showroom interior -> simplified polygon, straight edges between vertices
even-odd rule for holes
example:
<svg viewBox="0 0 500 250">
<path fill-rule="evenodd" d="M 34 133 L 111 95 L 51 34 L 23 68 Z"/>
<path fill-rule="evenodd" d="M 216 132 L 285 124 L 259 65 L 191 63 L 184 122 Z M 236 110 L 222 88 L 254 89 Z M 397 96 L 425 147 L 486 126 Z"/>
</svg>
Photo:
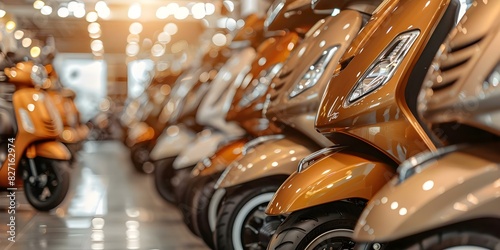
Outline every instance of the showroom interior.
<svg viewBox="0 0 500 250">
<path fill-rule="evenodd" d="M 471 250 L 500 249 L 500 117 L 500 0 L 486 0 L 0 0 L 0 249 L 95 250 L 107 249 L 182 250 L 186 249 L 244 250 Z"/>
</svg>

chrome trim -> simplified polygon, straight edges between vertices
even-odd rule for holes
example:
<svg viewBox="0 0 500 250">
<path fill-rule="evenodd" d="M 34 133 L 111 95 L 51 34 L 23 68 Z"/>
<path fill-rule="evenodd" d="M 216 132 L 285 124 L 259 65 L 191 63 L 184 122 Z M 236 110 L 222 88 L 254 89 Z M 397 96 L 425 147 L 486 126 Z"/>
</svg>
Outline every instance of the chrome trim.
<svg viewBox="0 0 500 250">
<path fill-rule="evenodd" d="M 347 147 L 348 146 L 344 146 L 337 145 L 330 147 L 321 149 L 303 158 L 299 163 L 297 171 L 300 173 L 301 172 L 311 165 L 316 161 L 322 159 L 327 156 L 331 154 L 339 151 Z"/>
<path fill-rule="evenodd" d="M 275 135 L 261 136 L 254 139 L 245 144 L 242 149 L 242 155 L 246 155 L 249 150 L 255 147 L 268 141 L 275 140 L 279 140 L 284 138 L 285 136 L 282 134 L 277 134 L 279 135 Z"/>
</svg>

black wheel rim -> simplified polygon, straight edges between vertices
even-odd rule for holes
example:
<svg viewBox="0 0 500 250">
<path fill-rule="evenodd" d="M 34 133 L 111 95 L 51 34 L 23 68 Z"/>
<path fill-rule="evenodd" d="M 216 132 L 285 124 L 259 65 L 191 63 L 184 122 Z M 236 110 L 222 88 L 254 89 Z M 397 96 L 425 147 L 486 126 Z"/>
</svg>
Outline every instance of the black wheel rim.
<svg viewBox="0 0 500 250">
<path fill-rule="evenodd" d="M 309 243 L 309 245 L 304 249 L 309 250 L 349 250 L 354 249 L 355 242 L 352 240 L 353 230 L 351 229 L 335 229 L 326 232 L 318 236 Z"/>
<path fill-rule="evenodd" d="M 267 205 L 267 204 L 262 204 L 253 209 L 249 215 L 246 219 L 244 223 L 244 228 L 242 232 L 242 242 L 245 249 L 252 250 L 264 250 L 268 247 L 262 245 L 259 239 L 259 234 L 260 230 L 264 225 L 266 216 L 265 211 Z"/>
<path fill-rule="evenodd" d="M 29 191 L 33 198 L 34 198 L 41 202 L 45 202 L 51 199 L 56 192 L 59 186 L 60 181 L 59 177 L 51 165 L 43 161 L 41 161 L 35 165 L 38 176 L 36 179 L 32 174 L 29 166 L 27 167 L 28 169 L 25 181 L 29 186 Z"/>
</svg>

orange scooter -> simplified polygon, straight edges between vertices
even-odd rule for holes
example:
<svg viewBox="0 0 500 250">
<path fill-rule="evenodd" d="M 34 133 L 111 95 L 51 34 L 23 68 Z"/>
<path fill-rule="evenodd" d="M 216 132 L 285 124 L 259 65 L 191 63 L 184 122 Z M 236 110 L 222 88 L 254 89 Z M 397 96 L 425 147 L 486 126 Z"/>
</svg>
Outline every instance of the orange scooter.
<svg viewBox="0 0 500 250">
<path fill-rule="evenodd" d="M 3 124 L 11 124 L 10 129 L 3 129 L 1 135 L 2 159 L 2 166 L 0 170 L 0 187 L 12 193 L 23 186 L 26 197 L 29 203 L 38 210 L 45 211 L 55 208 L 63 201 L 69 188 L 70 175 L 69 162 L 71 155 L 66 146 L 57 140 L 63 129 L 61 118 L 54 105 L 43 88 L 47 77 L 47 73 L 42 65 L 36 65 L 31 62 L 20 62 L 13 67 L 3 69 L 0 85 L 11 85 L 15 86 L 11 101 L 3 99 L 1 101 L 11 105 L 6 105 L 2 112 L 11 114 L 9 121 L 2 121 Z"/>
</svg>

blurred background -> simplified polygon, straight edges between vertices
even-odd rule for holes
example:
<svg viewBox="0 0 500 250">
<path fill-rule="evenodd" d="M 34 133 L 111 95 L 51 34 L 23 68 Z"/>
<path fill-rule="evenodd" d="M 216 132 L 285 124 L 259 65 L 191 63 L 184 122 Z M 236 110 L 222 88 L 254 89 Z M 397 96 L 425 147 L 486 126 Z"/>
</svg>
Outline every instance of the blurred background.
<svg viewBox="0 0 500 250">
<path fill-rule="evenodd" d="M 82 122 L 86 122 L 101 112 L 111 108 L 117 114 L 126 102 L 141 95 L 154 76 L 155 72 L 168 70 L 170 74 L 178 74 L 184 69 L 201 58 L 204 53 L 214 46 L 225 46 L 230 43 L 235 31 L 244 25 L 244 18 L 253 12 L 263 16 L 269 5 L 269 1 L 261 0 L 190 1 L 126 0 L 86 1 L 78 0 L 2 0 L 0 4 L 0 24 L 2 32 L 0 39 L 4 50 L 13 51 L 36 62 L 49 55 L 55 55 L 53 63 L 63 85 L 75 91 L 77 95 L 75 102 L 81 113 Z"/>
</svg>

